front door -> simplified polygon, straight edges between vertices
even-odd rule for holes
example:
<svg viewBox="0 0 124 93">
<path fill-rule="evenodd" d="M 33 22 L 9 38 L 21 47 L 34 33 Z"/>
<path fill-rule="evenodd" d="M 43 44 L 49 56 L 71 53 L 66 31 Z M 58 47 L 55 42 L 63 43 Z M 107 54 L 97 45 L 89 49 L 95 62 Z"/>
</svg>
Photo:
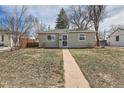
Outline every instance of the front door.
<svg viewBox="0 0 124 93">
<path fill-rule="evenodd" d="M 62 37 L 62 45 L 63 47 L 67 47 L 68 46 L 67 42 L 68 44 L 67 40 L 68 40 L 67 34 L 63 34 Z"/>
</svg>

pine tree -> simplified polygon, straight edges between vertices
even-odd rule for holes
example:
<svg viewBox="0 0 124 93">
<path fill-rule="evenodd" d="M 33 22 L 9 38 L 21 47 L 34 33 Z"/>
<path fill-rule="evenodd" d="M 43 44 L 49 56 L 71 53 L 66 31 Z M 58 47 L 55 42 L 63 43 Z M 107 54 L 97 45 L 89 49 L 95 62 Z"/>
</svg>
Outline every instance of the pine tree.
<svg viewBox="0 0 124 93">
<path fill-rule="evenodd" d="M 60 12 L 57 19 L 56 26 L 57 29 L 62 29 L 69 28 L 69 21 L 64 9 L 62 8 L 60 11 Z"/>
</svg>

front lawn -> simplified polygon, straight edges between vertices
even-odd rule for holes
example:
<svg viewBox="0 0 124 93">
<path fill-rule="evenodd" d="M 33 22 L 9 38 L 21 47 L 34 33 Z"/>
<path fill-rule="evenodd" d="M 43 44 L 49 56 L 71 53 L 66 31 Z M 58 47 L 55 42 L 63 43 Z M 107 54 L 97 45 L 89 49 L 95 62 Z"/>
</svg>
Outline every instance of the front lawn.
<svg viewBox="0 0 124 93">
<path fill-rule="evenodd" d="M 70 51 L 72 55 L 75 59 L 81 69 L 81 70 L 85 75 L 91 86 L 92 87 L 99 87 L 97 88 L 103 87 L 107 87 L 105 88 L 112 87 L 124 87 L 124 48 L 120 49 L 121 48 L 107 48 L 103 49 L 70 49 Z"/>
<path fill-rule="evenodd" d="M 19 50 L 11 52 L 0 52 L 0 87 L 64 87 L 64 81 L 63 76 L 64 72 L 63 67 L 62 50 L 58 49 L 52 49 L 54 50 L 48 49 L 22 49 L 20 50 Z"/>
</svg>

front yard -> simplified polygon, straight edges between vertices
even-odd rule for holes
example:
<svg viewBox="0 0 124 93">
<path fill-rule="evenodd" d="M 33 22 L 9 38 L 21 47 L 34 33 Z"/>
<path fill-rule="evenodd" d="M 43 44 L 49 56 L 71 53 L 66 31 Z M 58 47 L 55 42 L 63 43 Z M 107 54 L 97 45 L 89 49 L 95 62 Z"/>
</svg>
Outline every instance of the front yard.
<svg viewBox="0 0 124 93">
<path fill-rule="evenodd" d="M 0 52 L 0 87 L 64 87 L 64 70 L 62 54 L 62 50 L 60 49 L 21 49 L 16 51 L 10 52 Z M 99 87 L 97 88 L 104 87 L 124 87 L 124 48 L 109 48 L 97 49 L 93 48 L 95 49 L 70 49 L 70 51 L 72 55 L 75 59 L 79 66 L 81 70 L 84 74 L 86 78 L 89 82 L 91 87 Z"/>
<path fill-rule="evenodd" d="M 64 87 L 64 81 L 63 77 L 64 73 L 63 66 L 62 51 L 59 49 L 52 49 L 54 50 L 46 49 L 23 49 L 19 50 L 11 52 L 1 52 L 0 55 L 0 87 Z"/>
<path fill-rule="evenodd" d="M 70 49 L 70 51 L 72 55 L 75 59 L 79 66 L 81 70 L 85 75 L 85 76 L 89 82 L 91 87 L 99 87 L 97 88 L 103 87 L 107 87 L 105 88 L 112 87 L 124 87 L 124 47 L 123 49 L 117 48 L 106 48 L 104 49 Z"/>
</svg>

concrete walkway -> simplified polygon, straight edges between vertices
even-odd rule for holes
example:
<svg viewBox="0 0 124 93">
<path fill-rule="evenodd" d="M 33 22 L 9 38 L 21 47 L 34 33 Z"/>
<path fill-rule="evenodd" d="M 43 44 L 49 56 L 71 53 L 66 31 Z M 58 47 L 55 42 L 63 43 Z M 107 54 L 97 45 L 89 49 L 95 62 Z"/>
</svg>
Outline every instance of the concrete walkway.
<svg viewBox="0 0 124 93">
<path fill-rule="evenodd" d="M 64 65 L 65 75 L 64 73 L 65 79 L 65 88 L 90 88 L 89 84 L 82 73 L 74 59 L 71 55 L 68 49 L 63 49 L 63 55 Z"/>
</svg>

